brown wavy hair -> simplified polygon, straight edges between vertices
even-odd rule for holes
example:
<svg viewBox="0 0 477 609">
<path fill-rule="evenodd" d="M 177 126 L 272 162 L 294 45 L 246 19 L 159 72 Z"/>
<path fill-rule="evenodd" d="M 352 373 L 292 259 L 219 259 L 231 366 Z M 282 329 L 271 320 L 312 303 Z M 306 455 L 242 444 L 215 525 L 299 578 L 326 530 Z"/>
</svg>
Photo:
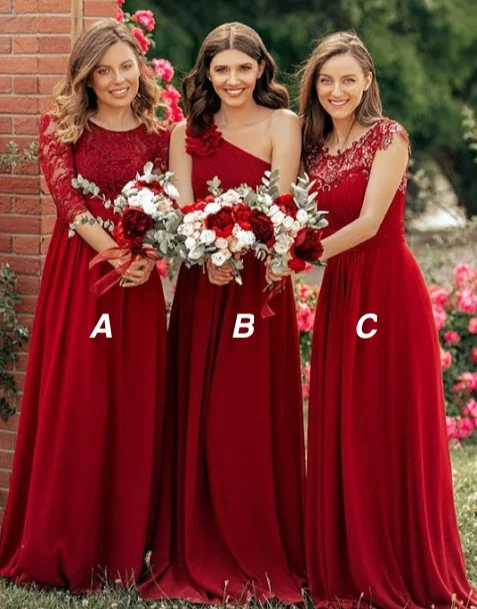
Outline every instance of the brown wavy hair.
<svg viewBox="0 0 477 609">
<path fill-rule="evenodd" d="M 342 54 L 349 54 L 357 60 L 363 70 L 366 78 L 371 72 L 373 77 L 369 89 L 364 91 L 362 99 L 355 112 L 357 122 L 365 126 L 371 126 L 382 117 L 382 107 L 374 63 L 369 51 L 356 33 L 347 31 L 339 31 L 331 34 L 320 40 L 305 65 L 300 71 L 301 79 L 299 102 L 299 114 L 302 122 L 304 155 L 308 154 L 317 148 L 321 148 L 327 135 L 332 131 L 333 127 L 331 118 L 319 101 L 317 93 L 317 83 L 321 68 L 326 61 L 334 56 Z"/>
<path fill-rule="evenodd" d="M 160 105 L 160 89 L 154 79 L 147 74 L 147 68 L 138 42 L 125 25 L 111 18 L 99 20 L 81 33 L 70 54 L 66 76 L 56 86 L 53 92 L 54 103 L 52 113 L 58 120 L 58 136 L 63 143 L 74 143 L 80 138 L 85 129 L 90 130 L 87 122 L 97 109 L 97 99 L 93 89 L 87 85 L 90 76 L 107 49 L 118 42 L 123 42 L 130 46 L 136 57 L 140 72 L 138 93 L 132 103 L 132 108 L 139 121 L 145 125 L 148 131 L 156 131 L 161 127 L 155 113 Z"/>
<path fill-rule="evenodd" d="M 263 61 L 265 66 L 263 72 L 254 89 L 253 96 L 256 103 L 269 108 L 276 109 L 289 107 L 289 96 L 286 88 L 275 81 L 277 67 L 273 58 L 266 48 L 261 38 L 255 30 L 241 23 L 233 22 L 220 25 L 207 35 L 199 51 L 194 67 L 185 77 L 182 84 L 183 96 L 183 102 L 192 132 L 197 135 L 201 134 L 207 126 L 211 124 L 214 115 L 220 108 L 220 99 L 207 76 L 213 58 L 219 53 L 226 50 L 234 49 L 244 53 L 259 63 Z"/>
</svg>

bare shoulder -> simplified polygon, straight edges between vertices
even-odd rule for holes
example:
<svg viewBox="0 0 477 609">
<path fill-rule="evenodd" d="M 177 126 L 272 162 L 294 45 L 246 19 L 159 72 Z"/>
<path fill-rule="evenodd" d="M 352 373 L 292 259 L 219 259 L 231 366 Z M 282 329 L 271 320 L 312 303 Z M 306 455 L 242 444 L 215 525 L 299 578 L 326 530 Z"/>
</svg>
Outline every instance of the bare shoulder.
<svg viewBox="0 0 477 609">
<path fill-rule="evenodd" d="M 300 128 L 300 121 L 298 116 L 292 111 L 288 109 L 278 109 L 273 112 L 271 119 L 271 125 L 272 129 L 288 128 L 286 129 Z"/>
<path fill-rule="evenodd" d="M 173 129 L 171 134 L 171 138 L 170 142 L 171 146 L 180 146 L 184 147 L 185 146 L 187 126 L 187 121 L 183 120 L 175 125 Z"/>
</svg>

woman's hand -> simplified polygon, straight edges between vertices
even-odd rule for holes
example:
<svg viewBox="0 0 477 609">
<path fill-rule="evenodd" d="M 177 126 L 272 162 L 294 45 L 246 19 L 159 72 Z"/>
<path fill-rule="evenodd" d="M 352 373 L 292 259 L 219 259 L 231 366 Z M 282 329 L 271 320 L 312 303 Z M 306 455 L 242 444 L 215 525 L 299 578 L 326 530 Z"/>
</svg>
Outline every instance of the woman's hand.
<svg viewBox="0 0 477 609">
<path fill-rule="evenodd" d="M 138 256 L 132 263 L 127 270 L 123 273 L 120 285 L 126 288 L 136 287 L 148 281 L 150 275 L 156 264 L 156 260 L 151 258 L 145 258 Z M 116 268 L 128 261 L 131 258 L 129 254 L 122 258 L 110 261 L 112 265 Z"/>
<path fill-rule="evenodd" d="M 268 265 L 266 268 L 266 280 L 268 285 L 270 285 L 275 282 L 279 282 L 283 278 L 291 275 L 292 271 L 288 268 L 280 274 L 277 274 L 272 271 Z"/>
<path fill-rule="evenodd" d="M 210 259 L 206 263 L 209 280 L 213 285 L 222 286 L 228 284 L 234 277 L 234 271 L 232 266 L 230 263 L 226 263 L 220 267 L 213 264 Z"/>
</svg>

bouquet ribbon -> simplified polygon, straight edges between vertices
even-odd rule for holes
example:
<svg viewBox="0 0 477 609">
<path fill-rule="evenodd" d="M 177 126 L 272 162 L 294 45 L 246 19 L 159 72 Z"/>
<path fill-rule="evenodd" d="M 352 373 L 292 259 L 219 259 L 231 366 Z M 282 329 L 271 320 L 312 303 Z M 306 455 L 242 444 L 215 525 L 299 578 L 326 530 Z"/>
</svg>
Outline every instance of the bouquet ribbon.
<svg viewBox="0 0 477 609">
<path fill-rule="evenodd" d="M 121 247 L 112 247 L 100 252 L 90 261 L 89 266 L 90 270 L 99 263 L 106 261 L 123 258 L 124 256 L 131 255 L 130 259 L 113 269 L 94 283 L 91 287 L 91 291 L 98 297 L 102 296 L 115 285 L 120 282 L 126 272 L 137 258 L 145 258 L 158 261 L 160 257 L 156 251 L 152 249 L 146 249 L 133 252 L 130 249 Z"/>
<path fill-rule="evenodd" d="M 270 306 L 270 302 L 276 295 L 280 293 L 285 289 L 286 283 L 286 278 L 284 277 L 277 283 L 274 285 L 266 287 L 267 292 L 263 301 L 261 311 L 261 318 L 263 319 L 275 316 L 275 313 Z"/>
</svg>

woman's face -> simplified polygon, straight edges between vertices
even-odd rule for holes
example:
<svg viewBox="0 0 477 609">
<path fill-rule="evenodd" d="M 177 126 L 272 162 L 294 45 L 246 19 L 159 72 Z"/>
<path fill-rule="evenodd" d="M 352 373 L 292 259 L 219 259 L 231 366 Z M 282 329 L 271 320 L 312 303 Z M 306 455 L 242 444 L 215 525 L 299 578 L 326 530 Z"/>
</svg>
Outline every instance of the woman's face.
<svg viewBox="0 0 477 609">
<path fill-rule="evenodd" d="M 261 76 L 264 66 L 263 61 L 259 64 L 256 60 L 244 53 L 234 49 L 219 52 L 212 60 L 210 66 L 208 75 L 217 94 L 222 102 L 229 106 L 239 107 L 246 103 L 252 99 L 257 80 Z"/>
<path fill-rule="evenodd" d="M 97 96 L 98 107 L 103 105 L 103 109 L 126 107 L 131 104 L 138 92 L 139 86 L 140 69 L 133 49 L 127 44 L 123 42 L 117 42 L 108 49 L 102 56 L 91 74 L 89 82 Z"/>
<path fill-rule="evenodd" d="M 340 54 L 332 57 L 323 64 L 319 72 L 316 87 L 319 102 L 332 119 L 339 120 L 349 118 L 357 109 L 362 99 L 364 92 L 370 87 L 372 80 L 372 74 L 365 75 L 359 62 L 351 54 Z"/>
</svg>

